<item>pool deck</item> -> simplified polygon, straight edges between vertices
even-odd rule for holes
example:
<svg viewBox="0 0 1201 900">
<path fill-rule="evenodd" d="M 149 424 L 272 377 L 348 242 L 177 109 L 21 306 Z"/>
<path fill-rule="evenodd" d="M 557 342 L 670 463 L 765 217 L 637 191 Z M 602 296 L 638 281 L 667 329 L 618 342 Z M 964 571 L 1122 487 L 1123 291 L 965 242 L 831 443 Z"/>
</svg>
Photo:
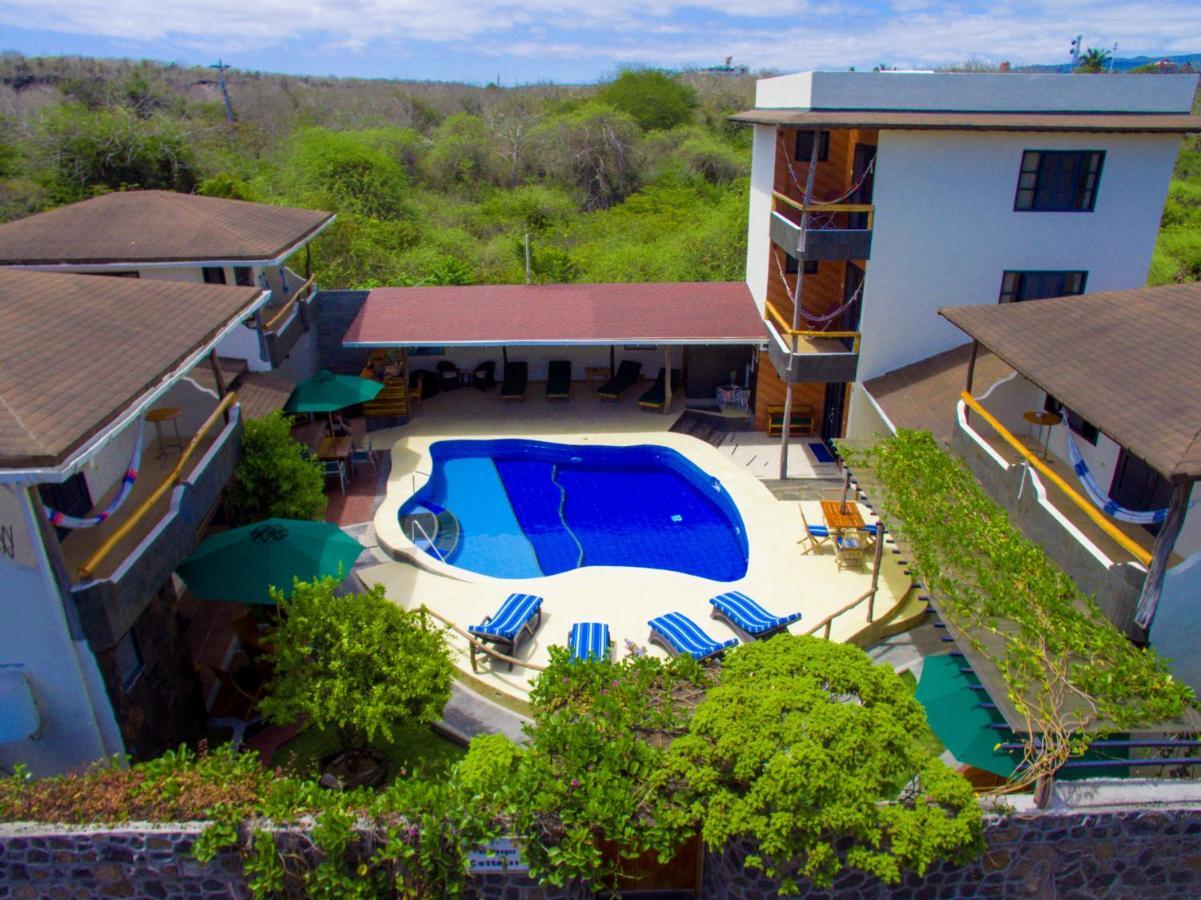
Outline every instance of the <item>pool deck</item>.
<svg viewBox="0 0 1201 900">
<path fill-rule="evenodd" d="M 510 591 L 530 592 L 544 597 L 541 628 L 520 646 L 517 658 L 544 666 L 550 644 L 565 645 L 572 623 L 586 621 L 607 622 L 620 657 L 632 646 L 664 656 L 658 645 L 649 645 L 648 619 L 673 610 L 687 614 L 719 641 L 735 636 L 726 623 L 710 618 L 709 598 L 728 590 L 741 590 L 775 613 L 802 612 L 802 619 L 791 627 L 794 633 L 804 633 L 869 589 L 871 568 L 837 570 L 831 551 L 802 555 L 797 543 L 803 532 L 796 502 L 777 500 L 761 481 L 727 453 L 693 437 L 668 431 L 683 406 L 666 415 L 638 410 L 630 395 L 621 403 L 600 403 L 584 385 L 575 383 L 572 402 L 550 402 L 538 395 L 522 403 L 502 403 L 496 395 L 460 390 L 460 397 L 431 398 L 422 414 L 402 428 L 372 433 L 375 448 L 392 452 L 386 496 L 373 520 L 379 543 L 396 560 L 356 570 L 365 583 L 382 583 L 391 599 L 407 608 L 422 604 L 464 628 L 495 612 Z M 499 579 L 448 566 L 417 550 L 401 531 L 396 513 L 401 503 L 426 481 L 431 465 L 429 446 L 437 440 L 522 438 L 595 445 L 659 444 L 679 451 L 708 474 L 718 477 L 741 512 L 751 550 L 746 577 L 732 582 L 718 582 L 676 572 L 654 569 L 593 566 L 536 579 Z M 508 694 L 523 700 L 537 671 L 483 659 L 476 676 Z M 909 589 L 910 579 L 892 553 L 885 552 L 875 607 L 877 619 L 898 604 Z M 833 621 L 831 638 L 845 641 L 866 625 L 866 603 Z M 470 671 L 467 641 L 452 633 L 451 640 L 460 668 Z M 806 517 L 814 524 L 822 520 L 817 502 L 804 502 Z"/>
</svg>

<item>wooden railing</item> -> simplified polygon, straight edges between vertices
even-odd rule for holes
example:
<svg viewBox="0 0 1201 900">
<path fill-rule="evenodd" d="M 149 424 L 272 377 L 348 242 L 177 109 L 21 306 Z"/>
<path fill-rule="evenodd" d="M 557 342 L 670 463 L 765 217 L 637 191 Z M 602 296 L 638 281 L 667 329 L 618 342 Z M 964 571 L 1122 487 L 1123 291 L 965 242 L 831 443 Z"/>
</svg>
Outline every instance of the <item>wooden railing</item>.
<svg viewBox="0 0 1201 900">
<path fill-rule="evenodd" d="M 268 320 L 264 322 L 263 328 L 264 332 L 273 332 L 277 326 L 283 323 L 287 318 L 292 309 L 297 302 L 308 297 L 314 283 L 314 276 L 310 278 L 292 292 L 290 299 Z"/>
<path fill-rule="evenodd" d="M 183 451 L 176 465 L 163 481 L 152 492 L 92 554 L 78 569 L 80 576 L 85 579 L 90 577 L 113 550 L 146 516 L 162 497 L 180 481 L 189 460 L 211 429 L 220 421 L 236 401 L 236 394 L 230 391 L 221 401 L 201 426 Z"/>
<path fill-rule="evenodd" d="M 470 648 L 470 662 L 473 673 L 478 673 L 477 652 L 481 652 L 497 660 L 536 671 L 545 671 L 547 667 L 537 664 L 521 660 L 504 654 L 482 642 L 450 620 L 440 615 L 423 604 L 418 608 L 443 624 L 468 641 Z"/>
<path fill-rule="evenodd" d="M 848 229 L 852 230 L 871 230 L 874 222 L 874 204 L 840 203 L 825 203 L 815 202 L 807 205 L 780 192 L 772 191 L 773 211 L 776 211 L 777 205 L 781 203 L 803 214 L 807 213 L 811 215 L 827 215 L 833 213 L 845 213 L 850 214 L 859 213 L 867 215 L 864 229 Z"/>
<path fill-rule="evenodd" d="M 799 352 L 798 348 L 800 339 L 811 339 L 852 340 L 852 346 L 849 352 L 858 354 L 861 332 L 855 331 L 821 331 L 793 329 L 790 323 L 770 301 L 766 301 L 765 307 L 769 321 L 773 321 L 776 328 L 782 336 L 791 339 L 791 353 L 795 355 Z"/>
<path fill-rule="evenodd" d="M 1008 444 L 1029 464 L 1066 494 L 1069 499 L 1111 538 L 1144 565 L 1150 565 L 1152 555 L 1108 520 L 1094 505 L 1040 459 L 1002 424 L 967 391 L 962 391 L 960 397 L 967 407 L 978 414 Z"/>
<path fill-rule="evenodd" d="M 877 586 L 873 587 L 857 598 L 826 617 L 805 634 L 812 635 L 823 629 L 823 639 L 830 640 L 831 630 L 833 620 L 855 608 L 866 600 L 872 601 L 869 605 L 866 623 L 871 624 L 874 620 L 874 598 L 878 590 Z"/>
</svg>

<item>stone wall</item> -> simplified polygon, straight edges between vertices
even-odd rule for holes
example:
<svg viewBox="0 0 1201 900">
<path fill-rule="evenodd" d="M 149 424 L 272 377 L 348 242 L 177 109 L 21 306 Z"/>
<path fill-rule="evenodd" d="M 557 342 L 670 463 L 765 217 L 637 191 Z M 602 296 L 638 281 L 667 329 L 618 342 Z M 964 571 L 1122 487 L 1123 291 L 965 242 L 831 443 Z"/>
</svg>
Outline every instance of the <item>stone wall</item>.
<svg viewBox="0 0 1201 900">
<path fill-rule="evenodd" d="M 368 292 L 347 290 L 331 291 L 323 290 L 317 294 L 307 310 L 317 335 L 319 367 L 339 373 L 358 375 L 371 351 L 361 348 L 344 348 L 341 341 L 366 300 Z"/>
<path fill-rule="evenodd" d="M 987 853 L 969 866 L 937 865 L 922 878 L 911 876 L 894 888 L 861 874 L 845 874 L 829 891 L 803 887 L 799 896 L 808 898 L 857 897 L 1096 897 L 1163 898 L 1201 895 L 1201 809 L 1159 809 L 1138 811 L 989 816 L 986 823 Z M 192 859 L 191 850 L 201 826 L 191 825 L 76 831 L 9 825 L 0 827 L 0 897 L 249 897 L 238 855 L 229 851 L 203 866 Z M 701 897 L 776 898 L 776 884 L 743 867 L 748 846 L 739 846 L 706 858 Z M 523 874 L 494 872 L 477 876 L 475 896 L 489 900 L 567 900 L 588 896 L 580 888 L 542 889 Z"/>
</svg>

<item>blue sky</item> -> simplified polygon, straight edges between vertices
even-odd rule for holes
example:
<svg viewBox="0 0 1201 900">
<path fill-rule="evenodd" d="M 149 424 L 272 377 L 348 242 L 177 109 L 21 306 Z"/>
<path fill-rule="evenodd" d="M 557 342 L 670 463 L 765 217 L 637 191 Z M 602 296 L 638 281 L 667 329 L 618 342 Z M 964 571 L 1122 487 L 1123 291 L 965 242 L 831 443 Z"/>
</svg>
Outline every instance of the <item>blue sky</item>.
<svg viewBox="0 0 1201 900">
<path fill-rule="evenodd" d="M 727 55 L 755 70 L 866 67 L 882 62 L 904 67 L 923 67 L 968 59 L 1021 62 L 1066 62 L 1070 38 L 1083 32 L 1085 45 L 1111 48 L 1117 40 L 1121 57 L 1201 51 L 1201 1 L 1167 0 L 1098 3 L 1091 0 L 997 0 L 991 3 L 936 0 L 881 0 L 875 3 L 826 0 L 471 0 L 211 0 L 183 3 L 172 0 L 0 0 L 0 50 L 16 50 L 29 55 L 66 54 L 143 58 L 203 65 L 222 58 L 241 68 L 302 74 L 428 79 L 511 84 L 538 81 L 589 82 L 631 63 L 675 68 L 716 64 Z"/>
</svg>

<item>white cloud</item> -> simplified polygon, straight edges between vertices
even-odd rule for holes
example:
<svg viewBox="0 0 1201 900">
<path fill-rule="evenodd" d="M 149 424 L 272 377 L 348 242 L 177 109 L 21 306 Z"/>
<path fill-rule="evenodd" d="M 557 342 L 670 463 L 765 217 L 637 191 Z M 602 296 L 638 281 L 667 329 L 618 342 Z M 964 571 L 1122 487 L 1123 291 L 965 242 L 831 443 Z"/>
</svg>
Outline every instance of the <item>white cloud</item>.
<svg viewBox="0 0 1201 900">
<path fill-rule="evenodd" d="M 1066 61 L 1070 37 L 1083 32 L 1086 46 L 1110 47 L 1118 39 L 1122 55 L 1201 50 L 1201 4 L 1187 0 L 1119 4 L 1082 0 L 1015 0 L 987 6 L 940 0 L 886 0 L 873 4 L 819 0 L 811 4 L 789 0 L 543 0 L 475 0 L 469 3 L 434 3 L 422 0 L 221 0 L 165 4 L 160 0 L 0 0 L 0 25 L 161 44 L 165 56 L 175 47 L 220 47 L 223 53 L 293 45 L 306 41 L 356 52 L 397 51 L 417 41 L 494 57 L 594 60 L 610 64 L 633 61 L 670 65 L 706 64 L 731 54 L 752 68 L 790 69 L 878 64 L 926 66 L 972 58 L 1026 62 Z"/>
</svg>

